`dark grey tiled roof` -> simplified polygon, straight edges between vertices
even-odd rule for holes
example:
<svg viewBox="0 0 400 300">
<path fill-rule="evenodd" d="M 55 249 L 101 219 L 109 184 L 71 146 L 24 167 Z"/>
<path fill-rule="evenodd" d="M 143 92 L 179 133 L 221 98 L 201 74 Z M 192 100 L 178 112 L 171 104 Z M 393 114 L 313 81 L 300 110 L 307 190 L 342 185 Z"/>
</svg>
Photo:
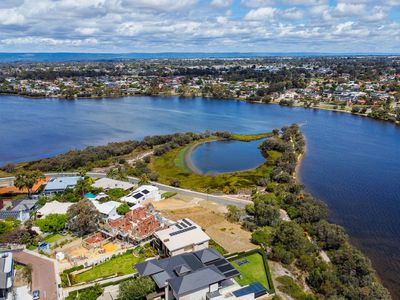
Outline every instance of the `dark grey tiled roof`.
<svg viewBox="0 0 400 300">
<path fill-rule="evenodd" d="M 207 287 L 212 284 L 217 283 L 226 279 L 226 277 L 214 266 L 209 266 L 204 268 L 188 274 L 184 276 L 175 278 L 170 280 L 169 283 L 171 287 L 175 294 L 179 296 L 184 295 L 193 291 L 199 290 Z"/>
<path fill-rule="evenodd" d="M 194 253 L 199 259 L 202 263 L 206 264 L 219 259 L 221 258 L 221 256 L 215 249 L 207 248 L 206 249 L 198 251 Z"/>
<path fill-rule="evenodd" d="M 159 288 L 162 288 L 169 284 L 176 294 L 180 295 L 203 288 L 211 284 L 222 281 L 228 278 L 231 278 L 240 274 L 222 255 L 215 250 L 210 248 L 191 253 L 186 253 L 159 260 L 154 259 L 146 262 L 140 263 L 135 266 L 141 276 L 151 276 Z"/>
</svg>

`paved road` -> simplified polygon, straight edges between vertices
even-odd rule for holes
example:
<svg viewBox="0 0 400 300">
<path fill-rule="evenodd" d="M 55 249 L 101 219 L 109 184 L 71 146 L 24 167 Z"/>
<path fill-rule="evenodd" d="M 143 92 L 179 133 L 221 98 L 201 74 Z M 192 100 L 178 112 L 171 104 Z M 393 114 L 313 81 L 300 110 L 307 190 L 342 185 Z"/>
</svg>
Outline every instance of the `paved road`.
<svg viewBox="0 0 400 300">
<path fill-rule="evenodd" d="M 247 200 L 240 199 L 228 196 L 220 196 L 204 193 L 189 190 L 176 187 L 174 187 L 156 182 L 151 182 L 152 185 L 157 186 L 160 190 L 167 191 L 176 192 L 182 195 L 190 197 L 194 197 L 215 202 L 224 205 L 234 204 L 240 207 L 244 207 L 247 203 L 252 203 L 251 201 Z M 67 176 L 76 175 L 76 173 L 46 173 L 45 175 L 50 177 L 59 176 Z M 105 173 L 88 172 L 87 175 L 96 178 L 102 178 L 107 177 Z M 138 178 L 129 176 L 128 180 L 133 183 L 138 183 L 139 179 Z"/>
<path fill-rule="evenodd" d="M 55 267 L 53 262 L 49 259 L 43 258 L 37 255 L 31 254 L 22 250 L 21 252 L 14 252 L 14 259 L 18 262 L 25 265 L 30 264 L 32 265 L 32 290 L 40 290 L 40 299 L 47 300 L 54 300 L 58 299 L 57 294 L 57 287 Z"/>
</svg>

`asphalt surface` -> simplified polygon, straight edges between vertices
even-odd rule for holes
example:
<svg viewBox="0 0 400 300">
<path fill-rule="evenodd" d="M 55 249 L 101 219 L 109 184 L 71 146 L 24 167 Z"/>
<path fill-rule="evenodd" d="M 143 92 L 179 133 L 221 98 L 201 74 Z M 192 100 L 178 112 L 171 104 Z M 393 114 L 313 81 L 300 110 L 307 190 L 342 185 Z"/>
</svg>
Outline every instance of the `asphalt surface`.
<svg viewBox="0 0 400 300">
<path fill-rule="evenodd" d="M 15 261 L 25 265 L 30 264 L 32 265 L 32 290 L 40 290 L 40 299 L 47 300 L 57 300 L 57 288 L 55 268 L 53 262 L 47 259 L 22 251 L 18 252 L 13 253 Z"/>
</svg>

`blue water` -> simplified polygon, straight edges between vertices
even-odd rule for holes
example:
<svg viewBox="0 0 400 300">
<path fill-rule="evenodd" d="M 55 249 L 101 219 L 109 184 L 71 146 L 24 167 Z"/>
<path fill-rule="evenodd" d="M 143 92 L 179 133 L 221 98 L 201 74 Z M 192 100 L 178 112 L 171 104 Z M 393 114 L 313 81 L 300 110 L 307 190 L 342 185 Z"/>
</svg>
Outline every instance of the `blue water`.
<svg viewBox="0 0 400 300">
<path fill-rule="evenodd" d="M 212 175 L 212 174 L 225 173 L 253 169 L 262 164 L 265 160 L 257 146 L 263 142 L 259 140 L 257 141 L 248 142 L 234 141 L 214 141 L 201 144 L 193 150 L 191 157 L 192 164 L 202 173 Z"/>
<path fill-rule="evenodd" d="M 307 189 L 329 205 L 331 220 L 345 226 L 352 238 L 372 260 L 386 286 L 391 288 L 394 298 L 400 298 L 400 173 L 400 126 L 370 119 L 332 111 L 312 110 L 230 101 L 152 97 L 136 97 L 107 100 L 75 100 L 28 99 L 4 96 L 0 98 L 0 164 L 36 159 L 57 154 L 75 148 L 143 137 L 149 135 L 171 133 L 181 131 L 227 130 L 239 133 L 259 133 L 296 122 L 301 124 L 307 140 L 307 152 L 301 167 L 300 176 Z"/>
</svg>

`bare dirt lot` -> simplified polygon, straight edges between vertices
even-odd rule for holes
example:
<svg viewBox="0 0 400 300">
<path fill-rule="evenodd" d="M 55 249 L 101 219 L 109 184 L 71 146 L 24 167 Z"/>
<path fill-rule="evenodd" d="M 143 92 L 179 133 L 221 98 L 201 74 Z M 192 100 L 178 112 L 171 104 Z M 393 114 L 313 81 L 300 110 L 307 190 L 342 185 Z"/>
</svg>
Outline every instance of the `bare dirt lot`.
<svg viewBox="0 0 400 300">
<path fill-rule="evenodd" d="M 226 207 L 222 205 L 212 202 L 194 198 L 185 198 L 177 196 L 158 202 L 153 202 L 154 207 L 161 212 L 166 217 L 173 220 L 176 220 L 184 218 L 189 218 L 201 226 L 209 236 L 229 252 L 245 251 L 258 247 L 250 242 L 251 233 L 241 229 L 240 225 L 231 223 L 226 220 L 224 216 L 226 212 Z"/>
</svg>

